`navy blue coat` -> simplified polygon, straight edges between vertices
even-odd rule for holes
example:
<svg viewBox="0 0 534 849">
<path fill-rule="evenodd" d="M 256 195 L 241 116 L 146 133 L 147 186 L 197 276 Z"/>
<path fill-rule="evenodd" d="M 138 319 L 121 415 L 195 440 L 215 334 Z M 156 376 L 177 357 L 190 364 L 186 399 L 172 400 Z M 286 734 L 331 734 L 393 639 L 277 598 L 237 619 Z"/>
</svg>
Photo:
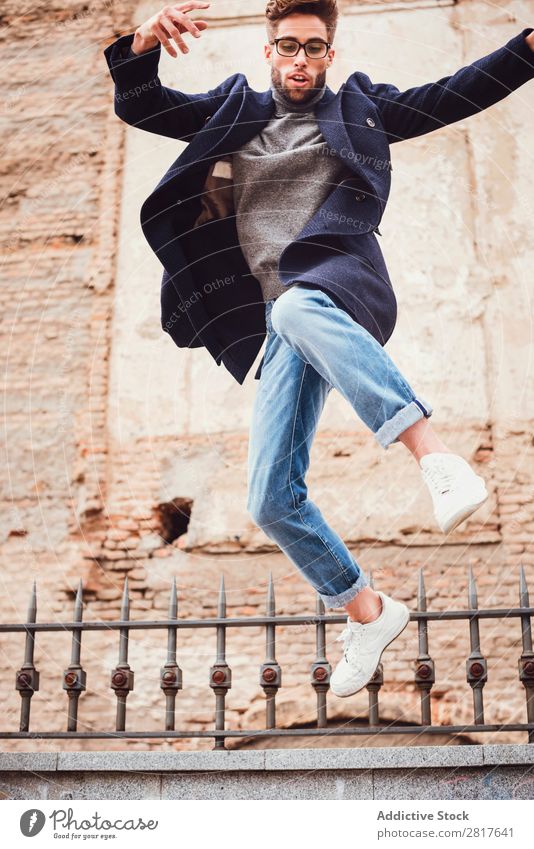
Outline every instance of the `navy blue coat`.
<svg viewBox="0 0 534 849">
<path fill-rule="evenodd" d="M 179 348 L 205 346 L 219 366 L 221 362 L 241 385 L 263 344 L 266 332 L 263 297 L 258 280 L 253 277 L 238 242 L 231 182 L 215 176 L 221 171 L 214 166 L 253 137 L 268 123 L 275 109 L 270 89 L 261 93 L 251 89 L 244 74 L 236 73 L 208 92 L 188 94 L 162 86 L 158 74 L 161 45 L 137 57 L 129 49 L 134 36 L 129 33 L 108 46 L 104 52 L 115 87 L 115 112 L 124 122 L 142 129 L 189 143 L 142 205 L 140 219 L 143 232 L 164 268 L 161 284 L 161 323 Z M 486 109 L 534 77 L 534 53 L 524 39 L 533 29 L 527 27 L 502 47 L 440 80 L 401 91 L 390 83 L 373 83 L 365 73 L 354 71 L 336 94 L 328 87 L 315 109 L 316 120 L 331 152 L 343 159 L 353 175 L 336 186 L 316 213 L 281 254 L 278 272 L 284 286 L 302 279 L 325 290 L 384 346 L 396 324 L 397 302 L 376 235 L 389 195 L 391 177 L 390 144 L 423 135 Z"/>
</svg>

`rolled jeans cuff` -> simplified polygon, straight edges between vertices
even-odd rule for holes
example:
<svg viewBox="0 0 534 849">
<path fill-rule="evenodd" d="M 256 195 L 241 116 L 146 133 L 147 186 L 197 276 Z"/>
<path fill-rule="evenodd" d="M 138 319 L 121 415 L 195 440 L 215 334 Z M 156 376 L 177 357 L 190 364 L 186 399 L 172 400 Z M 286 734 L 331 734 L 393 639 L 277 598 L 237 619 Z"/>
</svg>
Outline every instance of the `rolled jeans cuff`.
<svg viewBox="0 0 534 849">
<path fill-rule="evenodd" d="M 414 423 L 423 417 L 430 417 L 434 409 L 422 399 L 418 398 L 413 400 L 382 425 L 375 434 L 375 437 L 381 446 L 386 450 L 390 444 L 399 441 L 398 436 Z"/>
<path fill-rule="evenodd" d="M 350 588 L 339 594 L 329 596 L 319 593 L 319 595 L 325 605 L 326 608 L 333 608 L 345 606 L 350 601 L 362 590 L 367 586 L 369 586 L 369 583 L 365 575 L 361 572 L 356 581 Z"/>
</svg>

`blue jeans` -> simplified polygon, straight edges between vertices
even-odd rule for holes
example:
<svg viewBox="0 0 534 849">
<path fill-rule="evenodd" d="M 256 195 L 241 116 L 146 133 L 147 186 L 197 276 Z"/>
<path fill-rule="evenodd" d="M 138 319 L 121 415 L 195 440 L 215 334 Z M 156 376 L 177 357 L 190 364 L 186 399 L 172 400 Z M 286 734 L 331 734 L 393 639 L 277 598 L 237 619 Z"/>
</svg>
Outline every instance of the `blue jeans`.
<svg viewBox="0 0 534 849">
<path fill-rule="evenodd" d="M 248 461 L 248 494 L 247 509 L 254 521 L 282 550 L 319 594 L 327 608 L 343 607 L 370 583 L 340 537 L 326 522 L 316 505 L 308 498 L 305 478 L 309 465 L 310 449 L 328 393 L 334 387 L 344 396 L 384 449 L 398 440 L 399 434 L 422 417 L 431 416 L 432 408 L 412 390 L 382 346 L 344 310 L 337 306 L 325 292 L 298 282 L 277 298 L 265 302 L 267 338 L 261 374 L 254 405 L 250 430 Z"/>
</svg>

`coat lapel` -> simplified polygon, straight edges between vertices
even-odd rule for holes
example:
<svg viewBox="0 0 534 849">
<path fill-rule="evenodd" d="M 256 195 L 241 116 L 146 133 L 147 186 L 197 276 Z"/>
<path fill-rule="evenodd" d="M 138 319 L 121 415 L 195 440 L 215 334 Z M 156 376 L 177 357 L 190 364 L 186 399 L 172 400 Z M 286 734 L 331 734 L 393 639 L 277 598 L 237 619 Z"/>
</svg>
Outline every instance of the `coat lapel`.
<svg viewBox="0 0 534 849">
<path fill-rule="evenodd" d="M 328 88 L 316 109 L 316 117 L 319 128 L 329 147 L 337 152 L 339 157 L 354 174 L 361 188 L 377 197 L 383 213 L 386 204 L 389 185 L 389 179 L 386 186 L 384 179 L 384 166 L 388 161 L 389 148 L 385 137 L 381 130 L 377 114 L 368 98 L 361 92 L 347 90 L 344 83 L 336 95 Z M 366 118 L 372 118 L 375 123 L 374 129 L 368 126 Z M 383 147 L 383 159 L 379 149 Z"/>
<path fill-rule="evenodd" d="M 257 134 L 269 121 L 274 111 L 274 103 L 270 91 L 258 93 L 250 89 L 244 77 L 245 87 L 237 89 L 229 95 L 223 106 L 212 116 L 207 121 L 205 125 L 166 173 L 153 192 L 157 192 L 171 180 L 192 166 L 205 163 L 209 159 L 226 152 L 232 152 Z"/>
<path fill-rule="evenodd" d="M 168 189 L 172 208 L 178 203 L 175 182 L 189 169 L 199 167 L 202 171 L 207 165 L 207 161 L 236 150 L 251 139 L 267 125 L 275 110 L 275 105 L 270 88 L 262 92 L 257 92 L 251 89 L 244 75 L 239 74 L 234 90 L 228 96 L 222 107 L 210 118 L 164 175 L 159 183 L 145 201 L 141 209 L 141 223 L 149 241 L 152 228 L 161 225 L 162 211 L 168 208 L 161 194 Z M 360 188 L 376 196 L 383 212 L 387 198 L 383 196 L 385 185 L 383 171 L 380 175 L 372 166 L 377 157 L 377 141 L 380 148 L 383 140 L 385 158 L 388 150 L 384 134 L 378 129 L 373 132 L 365 122 L 373 107 L 363 93 L 358 91 L 349 91 L 350 99 L 350 131 L 342 109 L 342 96 L 345 89 L 344 84 L 336 95 L 327 85 L 324 95 L 315 108 L 316 120 L 325 140 L 354 174 Z"/>
<path fill-rule="evenodd" d="M 230 94 L 223 105 L 207 122 L 164 175 L 152 194 L 158 193 L 170 181 L 195 164 L 201 164 L 217 155 L 233 152 L 251 139 L 265 127 L 276 110 L 270 89 L 259 93 L 251 89 L 243 74 L 239 76 L 239 85 Z M 372 171 L 373 145 L 365 119 L 370 107 L 369 101 L 362 93 L 352 92 L 350 102 L 352 133 L 348 132 L 342 109 L 342 96 L 344 85 L 336 95 L 327 85 L 324 95 L 315 108 L 315 114 L 319 128 L 330 148 L 334 150 L 354 174 L 373 189 L 378 187 L 379 182 Z M 357 135 L 358 156 L 355 150 L 352 135 Z"/>
</svg>

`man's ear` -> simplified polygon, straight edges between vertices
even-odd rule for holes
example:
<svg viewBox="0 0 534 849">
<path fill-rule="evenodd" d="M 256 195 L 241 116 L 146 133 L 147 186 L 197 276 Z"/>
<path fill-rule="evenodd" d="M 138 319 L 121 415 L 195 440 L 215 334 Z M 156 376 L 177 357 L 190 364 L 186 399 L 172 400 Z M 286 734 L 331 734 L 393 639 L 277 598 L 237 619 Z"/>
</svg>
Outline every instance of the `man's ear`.
<svg viewBox="0 0 534 849">
<path fill-rule="evenodd" d="M 265 44 L 264 47 L 264 54 L 265 58 L 270 65 L 270 63 L 272 55 L 272 48 L 270 44 Z"/>
<path fill-rule="evenodd" d="M 330 66 L 333 62 L 335 55 L 335 51 L 334 49 L 330 49 L 328 53 L 328 61 L 327 65 Z"/>
</svg>

